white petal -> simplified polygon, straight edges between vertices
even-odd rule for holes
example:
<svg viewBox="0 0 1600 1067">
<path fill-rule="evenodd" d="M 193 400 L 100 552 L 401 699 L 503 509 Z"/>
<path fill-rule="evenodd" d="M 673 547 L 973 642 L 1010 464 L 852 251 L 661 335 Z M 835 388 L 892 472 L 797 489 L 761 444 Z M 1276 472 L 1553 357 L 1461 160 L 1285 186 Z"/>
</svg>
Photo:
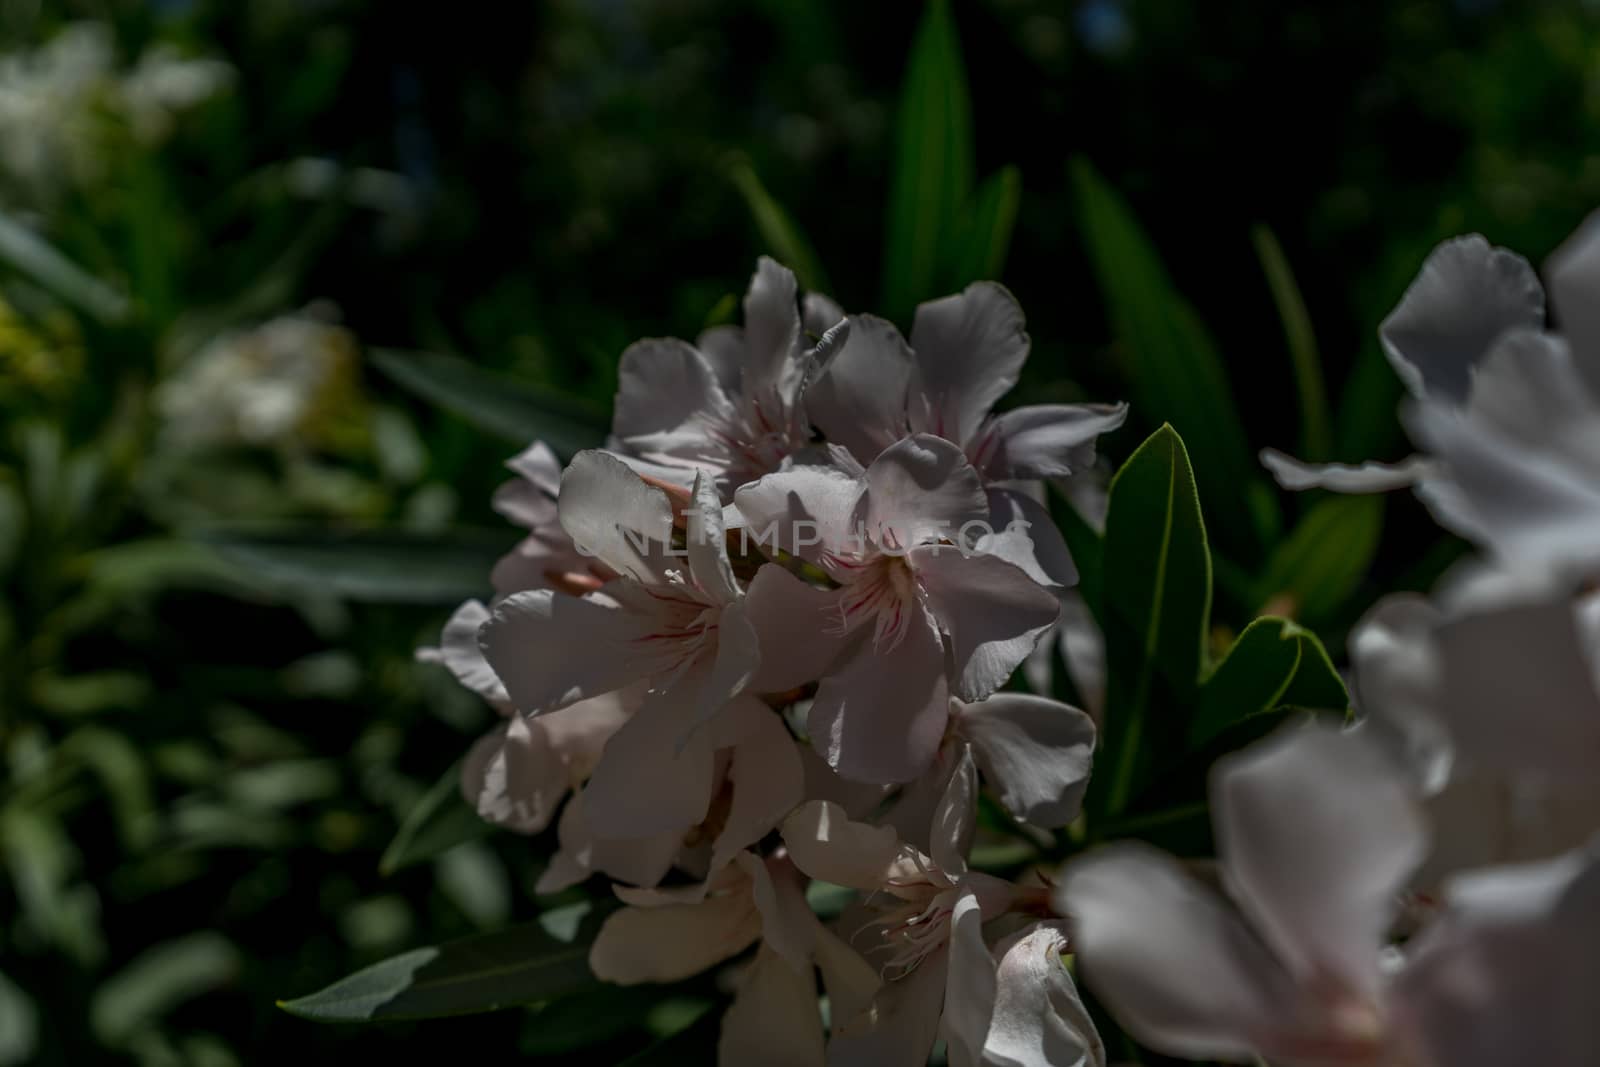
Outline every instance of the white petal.
<svg viewBox="0 0 1600 1067">
<path fill-rule="evenodd" d="M 912 352 L 892 323 L 869 315 L 852 316 L 849 337 L 807 389 L 805 399 L 808 417 L 830 443 L 848 449 L 861 464 L 871 464 L 881 451 L 907 434 L 907 397 L 912 371 Z"/>
<path fill-rule="evenodd" d="M 727 604 L 739 599 L 739 589 L 730 564 L 723 520 L 723 507 L 714 482 L 703 470 L 696 473 L 691 504 L 686 516 L 686 548 L 690 570 L 696 585 L 719 603 Z"/>
<path fill-rule="evenodd" d="M 593 832 L 602 837 L 638 837 L 688 829 L 704 819 L 713 793 L 715 773 L 714 751 L 708 731 L 690 731 L 689 726 L 700 709 L 677 692 L 652 694 L 606 745 L 584 795 Z"/>
<path fill-rule="evenodd" d="M 1046 508 L 1026 493 L 1010 489 L 989 488 L 986 493 L 989 504 L 988 529 L 994 532 L 982 534 L 971 548 L 977 553 L 995 556 L 1020 568 L 1037 584 L 1051 586 L 1072 586 L 1078 581 L 1078 571 L 1063 537 Z"/>
<path fill-rule="evenodd" d="M 891 880 L 914 877 L 919 870 L 917 853 L 902 844 L 892 829 L 851 820 L 843 808 L 830 802 L 810 801 L 797 809 L 783 822 L 782 835 L 794 864 L 812 878 L 865 891 L 877 891 Z"/>
<path fill-rule="evenodd" d="M 1054 404 L 1019 407 L 994 418 L 993 431 L 999 435 L 1003 471 L 988 472 L 989 477 L 1001 480 L 1008 478 L 1026 479 L 1068 477 L 1090 469 L 1095 461 L 1097 438 L 1116 429 L 1126 420 L 1127 404 Z"/>
<path fill-rule="evenodd" d="M 976 827 L 978 790 L 978 774 L 969 749 L 964 745 L 936 807 L 930 830 L 930 855 L 936 866 L 947 876 L 956 877 L 966 871 L 968 854 Z"/>
<path fill-rule="evenodd" d="M 509 707 L 510 699 L 504 687 L 485 657 L 478 643 L 478 631 L 490 616 L 489 610 L 478 600 L 469 600 L 458 607 L 444 626 L 438 649 L 418 649 L 418 661 L 440 663 L 446 667 L 464 687 L 478 694 L 491 704 L 503 709 Z"/>
<path fill-rule="evenodd" d="M 906 625 L 902 638 L 893 649 L 880 654 L 864 643 L 821 681 L 807 717 L 807 731 L 814 746 L 844 778 L 888 784 L 909 781 L 921 774 L 933 759 L 947 723 L 949 695 L 944 676 L 944 650 L 932 622 L 924 617 Z"/>
<path fill-rule="evenodd" d="M 1600 397 L 1600 211 L 1591 215 L 1551 258 L 1546 267 L 1551 302 L 1558 326 L 1575 351 L 1584 354 L 1577 367 L 1589 385 L 1591 396 Z"/>
<path fill-rule="evenodd" d="M 833 1028 L 837 1030 L 867 1010 L 882 984 L 875 969 L 855 950 L 830 931 L 819 924 L 813 948 L 816 965 L 821 974 L 824 988 L 830 1000 Z"/>
<path fill-rule="evenodd" d="M 540 895 L 554 893 L 580 883 L 596 872 L 639 886 L 655 886 L 669 870 L 682 847 L 682 834 L 674 832 L 643 838 L 602 839 L 594 837 L 587 820 L 583 793 L 579 793 L 568 801 L 557 824 L 559 848 L 534 889 Z"/>
<path fill-rule="evenodd" d="M 1402 593 L 1386 596 L 1354 626 L 1348 644 L 1357 703 L 1371 729 L 1398 752 L 1427 792 L 1442 787 L 1451 770 L 1452 744 L 1442 714 L 1433 632 L 1441 620 L 1440 611 L 1427 599 L 1417 594 Z"/>
<path fill-rule="evenodd" d="M 913 427 L 964 445 L 989 413 L 995 402 L 1014 386 L 1030 349 L 1021 307 L 1005 288 L 993 282 L 976 282 L 960 293 L 921 304 L 916 311 L 911 337 L 918 373 L 913 387 L 925 400 L 926 405 Z"/>
<path fill-rule="evenodd" d="M 1106 1052 L 1062 958 L 1068 947 L 1063 924 L 1050 922 L 1028 926 L 995 946 L 993 952 L 998 959 L 995 1002 L 981 1062 L 984 1067 L 1106 1067 Z"/>
<path fill-rule="evenodd" d="M 698 902 L 649 908 L 627 906 L 607 917 L 590 949 L 589 962 L 594 974 L 602 980 L 625 985 L 647 982 L 670 982 L 684 979 L 739 953 L 760 936 L 760 916 L 749 893 L 736 891 L 711 895 Z"/>
<path fill-rule="evenodd" d="M 552 747 L 540 721 L 514 714 L 507 723 L 477 743 L 463 766 L 462 791 L 482 819 L 517 832 L 531 835 L 547 828 L 559 804 L 572 785 L 564 761 Z"/>
<path fill-rule="evenodd" d="M 647 456 L 670 456 L 691 460 L 711 451 L 706 424 L 726 421 L 733 411 L 710 362 L 695 347 L 679 339 L 644 339 L 627 347 L 619 363 L 617 392 L 612 432 L 627 450 Z"/>
<path fill-rule="evenodd" d="M 651 620 L 621 609 L 612 601 L 596 596 L 577 598 L 542 590 L 515 594 L 497 603 L 477 636 L 483 652 L 517 709 L 531 713 L 614 691 L 647 676 L 653 664 L 638 655 L 635 643 L 649 631 Z"/>
<path fill-rule="evenodd" d="M 1230 909 L 1186 874 L 1174 860 L 1144 845 L 1120 844 L 1099 849 L 1066 866 L 1059 902 L 1070 917 L 1081 973 L 1121 1025 L 1143 1044 L 1168 1055 L 1251 1063 L 1261 1035 L 1277 1027 L 1292 1027 L 1300 1011 L 1287 975 Z"/>
<path fill-rule="evenodd" d="M 941 949 L 930 955 L 907 976 L 883 985 L 866 1011 L 837 1028 L 829 1046 L 829 1067 L 924 1067 L 937 1037 L 945 993 L 948 951 Z"/>
<path fill-rule="evenodd" d="M 596 449 L 577 453 L 563 476 L 559 506 L 561 524 L 580 551 L 598 559 L 616 572 L 644 582 L 656 582 L 669 563 L 665 553 L 672 540 L 673 510 L 665 492 L 648 485 L 620 459 Z"/>
<path fill-rule="evenodd" d="M 739 487 L 733 502 L 741 518 L 741 551 L 748 553 L 779 548 L 815 563 L 826 550 L 844 549 L 857 530 L 854 515 L 863 487 L 857 479 L 829 468 L 816 466 L 796 466 Z"/>
<path fill-rule="evenodd" d="M 521 477 L 498 486 L 493 496 L 492 505 L 499 514 L 528 529 L 537 529 L 557 524 L 556 498 L 559 492 L 561 465 L 555 453 L 542 442 L 537 442 L 508 461 L 506 465 Z"/>
<path fill-rule="evenodd" d="M 734 325 L 720 325 L 704 331 L 697 337 L 695 346 L 711 369 L 722 392 L 727 395 L 735 395 L 740 391 L 743 371 L 748 356 L 742 327 Z"/>
<path fill-rule="evenodd" d="M 1289 730 L 1219 764 L 1213 778 L 1213 806 L 1224 875 L 1228 885 L 1279 957 L 1302 982 L 1335 980 L 1354 993 L 1371 995 L 1377 987 L 1383 936 L 1393 918 L 1399 891 L 1427 853 L 1427 832 L 1415 796 L 1399 767 L 1367 736 L 1320 725 Z"/>
<path fill-rule="evenodd" d="M 1472 235 L 1444 242 L 1433 251 L 1393 312 L 1384 321 L 1379 331 L 1383 347 L 1398 375 L 1413 393 L 1460 404 L 1468 395 L 1470 370 L 1504 332 L 1515 327 L 1541 328 L 1544 321 L 1544 294 L 1535 271 L 1523 258 L 1503 248 L 1492 248 L 1482 236 Z"/>
<path fill-rule="evenodd" d="M 830 297 L 819 293 L 807 293 L 802 300 L 802 317 L 804 329 L 811 335 L 820 337 L 844 319 L 845 315 L 840 305 Z"/>
<path fill-rule="evenodd" d="M 1055 622 L 1060 610 L 1057 598 L 1015 566 L 991 555 L 968 555 L 948 546 L 929 546 L 913 550 L 909 559 L 941 629 L 950 636 L 955 675 L 954 694 L 964 700 L 981 700 L 997 690 L 1034 648 L 1040 635 Z"/>
<path fill-rule="evenodd" d="M 760 645 L 758 636 L 747 617 L 743 601 L 737 601 L 728 605 L 718 614 L 715 651 L 708 667 L 706 654 L 702 651 L 695 666 L 672 683 L 673 688 L 698 695 L 692 697 L 699 705 L 700 711 L 693 721 L 692 729 L 709 720 L 732 698 L 743 692 L 759 667 Z"/>
<path fill-rule="evenodd" d="M 775 1067 L 823 1067 L 825 1062 L 823 1026 L 817 999 L 814 973 L 809 963 L 799 970 L 764 943 L 741 977 L 732 1003 L 724 1014 L 718 1048 L 719 1067 L 744 1067 L 755 1063 Z"/>
<path fill-rule="evenodd" d="M 1281 488 L 1293 491 L 1320 489 L 1342 493 L 1361 494 L 1381 492 L 1412 487 L 1426 470 L 1426 461 L 1415 456 L 1396 464 L 1366 462 L 1355 466 L 1335 463 L 1323 464 L 1307 464 L 1272 448 L 1261 450 L 1259 458 Z"/>
<path fill-rule="evenodd" d="M 970 742 L 977 765 L 1003 805 L 1018 819 L 1048 829 L 1063 827 L 1076 819 L 1092 766 L 1097 732 L 1089 716 L 1077 708 L 1038 696 L 999 692 L 985 701 L 957 706 L 957 731 Z"/>
<path fill-rule="evenodd" d="M 986 523 L 990 509 L 981 481 L 960 448 L 941 438 L 921 434 L 903 439 L 883 451 L 866 470 L 866 518 L 869 533 L 881 544 L 902 550 L 942 538 L 954 540 L 965 525 Z"/>
<path fill-rule="evenodd" d="M 749 585 L 744 602 L 746 616 L 758 636 L 760 651 L 760 665 L 748 688 L 755 693 L 782 693 L 819 679 L 836 660 L 844 646 L 844 636 L 834 624 L 840 616 L 838 591 L 822 589 L 805 583 L 779 564 L 761 565 Z"/>
<path fill-rule="evenodd" d="M 950 943 L 941 1033 L 946 1040 L 950 1067 L 976 1067 L 980 1064 L 995 1004 L 997 990 L 995 966 L 983 937 L 983 919 L 977 895 L 965 890 L 955 900 L 950 921 Z"/>
<path fill-rule="evenodd" d="M 744 698 L 734 705 L 744 708 L 754 728 L 733 749 L 728 775 L 733 791 L 726 822 L 715 843 L 712 870 L 718 869 L 742 849 L 758 842 L 803 800 L 804 775 L 798 748 L 778 713 L 756 700 Z"/>
<path fill-rule="evenodd" d="M 800 319 L 797 301 L 797 282 L 792 272 L 768 257 L 761 257 L 743 302 L 745 339 L 748 355 L 743 377 L 745 396 L 758 397 L 769 394 L 794 400 L 805 373 L 800 357 Z"/>
</svg>

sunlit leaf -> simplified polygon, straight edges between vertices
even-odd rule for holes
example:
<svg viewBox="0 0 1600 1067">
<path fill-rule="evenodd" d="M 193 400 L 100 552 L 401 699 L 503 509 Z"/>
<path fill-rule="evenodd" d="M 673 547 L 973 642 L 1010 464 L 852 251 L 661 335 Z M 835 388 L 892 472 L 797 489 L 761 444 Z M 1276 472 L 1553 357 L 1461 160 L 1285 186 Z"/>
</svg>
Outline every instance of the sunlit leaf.
<svg viewBox="0 0 1600 1067">
<path fill-rule="evenodd" d="M 896 122 L 894 161 L 889 198 L 883 289 L 883 313 L 894 319 L 905 319 L 917 302 L 936 296 L 941 265 L 950 259 L 957 240 L 957 222 L 968 203 L 974 180 L 974 156 L 971 106 L 957 31 L 948 0 L 930 0 L 914 38 L 901 92 Z"/>
<path fill-rule="evenodd" d="M 538 922 L 407 952 L 364 969 L 306 997 L 280 1003 L 280 1007 L 298 1017 L 321 1022 L 350 1022 L 429 1018 L 491 1011 L 553 999 L 597 984 L 588 964 L 588 951 L 605 911 L 605 906 L 583 902 L 546 913 Z"/>
<path fill-rule="evenodd" d="M 1210 557 L 1193 474 L 1183 442 L 1171 426 L 1164 426 L 1137 449 L 1111 482 L 1104 544 L 1103 595 L 1108 671 L 1107 707 L 1096 770 L 1090 786 L 1089 810 L 1097 816 L 1118 816 L 1180 729 L 1204 663 L 1204 643 L 1209 621 L 1211 594 Z"/>
<path fill-rule="evenodd" d="M 98 1037 L 107 1044 L 119 1045 L 181 1004 L 230 981 L 240 968 L 240 953 L 225 937 L 213 931 L 202 931 L 149 948 L 98 988 L 90 1008 L 91 1022 Z"/>
<path fill-rule="evenodd" d="M 377 350 L 370 353 L 373 364 L 396 383 L 487 432 L 521 447 L 539 439 L 564 456 L 603 444 L 608 427 L 604 414 L 587 410 L 584 401 L 509 376 L 486 370 L 462 358 L 429 353 Z"/>
<path fill-rule="evenodd" d="M 788 213 L 769 193 L 748 161 L 740 157 L 729 164 L 728 176 L 742 196 L 768 254 L 793 270 L 803 290 L 826 293 L 831 290 L 820 260 L 806 237 Z"/>
<path fill-rule="evenodd" d="M 1253 240 L 1281 319 L 1293 370 L 1299 404 L 1301 433 L 1300 454 L 1307 461 L 1320 462 L 1329 459 L 1333 445 L 1332 417 L 1328 405 L 1318 348 L 1304 299 L 1282 248 L 1272 231 L 1263 224 L 1252 229 Z"/>
<path fill-rule="evenodd" d="M 324 594 L 362 601 L 452 605 L 487 592 L 489 570 L 511 544 L 506 536 L 466 530 L 422 532 L 397 527 L 349 531 L 305 525 L 211 527 L 198 535 L 233 565 L 265 587 L 288 593 Z"/>
<path fill-rule="evenodd" d="M 429 860 L 464 842 L 484 836 L 490 827 L 463 798 L 460 789 L 460 768 L 457 762 L 421 798 L 407 814 L 397 834 L 380 859 L 379 868 L 381 874 L 387 876 L 412 865 Z"/>
<path fill-rule="evenodd" d="M 1325 619 L 1353 594 L 1367 574 L 1381 539 L 1384 501 L 1380 495 L 1330 496 L 1316 503 L 1268 559 L 1257 583 L 1258 603 L 1312 622 Z"/>
<path fill-rule="evenodd" d="M 1349 705 L 1346 690 L 1320 641 L 1308 630 L 1283 618 L 1259 617 L 1244 630 L 1201 685 L 1188 731 L 1189 747 L 1201 749 L 1231 727 L 1247 719 L 1287 707 L 1343 710 Z"/>
</svg>

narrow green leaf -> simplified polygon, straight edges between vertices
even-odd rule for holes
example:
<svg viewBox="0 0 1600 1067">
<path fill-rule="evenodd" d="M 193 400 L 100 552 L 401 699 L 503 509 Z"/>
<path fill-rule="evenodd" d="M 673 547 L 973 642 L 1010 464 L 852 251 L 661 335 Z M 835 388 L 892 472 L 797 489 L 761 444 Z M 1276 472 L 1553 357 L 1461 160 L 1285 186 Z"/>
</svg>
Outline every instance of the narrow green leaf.
<svg viewBox="0 0 1600 1067">
<path fill-rule="evenodd" d="M 1318 348 L 1304 299 L 1283 250 L 1272 231 L 1263 224 L 1252 229 L 1252 237 L 1282 322 L 1296 385 L 1302 434 L 1300 447 L 1302 457 L 1309 461 L 1322 462 L 1330 458 L 1333 445 L 1332 416 L 1328 406 Z"/>
<path fill-rule="evenodd" d="M 239 954 L 234 945 L 216 932 L 204 931 L 159 944 L 136 957 L 129 965 L 98 987 L 91 1005 L 91 1021 L 99 1039 L 117 1047 L 179 1005 L 209 991 L 232 979 L 239 969 Z"/>
<path fill-rule="evenodd" d="M 588 410 L 582 401 L 539 386 L 481 368 L 462 358 L 437 354 L 378 349 L 370 354 L 374 365 L 396 383 L 483 430 L 520 446 L 541 439 L 563 456 L 603 444 L 608 426 L 604 414 Z"/>
<path fill-rule="evenodd" d="M 1267 616 L 1254 620 L 1241 634 L 1202 684 L 1188 730 L 1189 748 L 1199 750 L 1233 726 L 1245 720 L 1289 706 L 1346 709 L 1349 696 L 1319 641 L 1311 632 L 1286 619 Z"/>
<path fill-rule="evenodd" d="M 912 44 L 897 113 L 894 163 L 887 214 L 883 309 L 890 318 L 904 321 L 918 302 L 937 295 L 940 267 L 948 261 L 956 240 L 956 223 L 968 205 L 975 171 L 971 108 L 959 40 L 948 0 L 930 0 Z"/>
<path fill-rule="evenodd" d="M 84 727 L 69 735 L 61 746 L 65 753 L 79 760 L 96 775 L 110 804 L 123 842 L 131 849 L 139 849 L 148 841 L 155 829 L 152 817 L 155 809 L 154 794 L 144 755 L 126 736 L 114 730 L 97 727 Z"/>
<path fill-rule="evenodd" d="M 37 1008 L 31 999 L 4 974 L 0 972 L 0 1067 L 12 1067 L 33 1061 L 37 1044 L 39 1021 Z"/>
<path fill-rule="evenodd" d="M 942 290 L 956 291 L 975 281 L 999 278 L 1002 274 L 1019 210 L 1022 190 L 1020 173 L 1016 167 L 1008 165 L 986 179 L 978 189 L 969 208 L 961 217 L 958 243 L 952 252 L 951 261 Z"/>
<path fill-rule="evenodd" d="M 1090 789 L 1090 811 L 1099 817 L 1119 816 L 1152 768 L 1160 764 L 1181 734 L 1181 724 L 1194 696 L 1203 664 L 1211 601 L 1211 561 L 1195 483 L 1183 441 L 1170 425 L 1162 427 L 1139 447 L 1111 482 L 1104 542 L 1103 593 L 1108 669 L 1107 708 L 1098 770 Z"/>
<path fill-rule="evenodd" d="M 538 922 L 404 953 L 350 975 L 314 994 L 279 1004 L 286 1011 L 301 1018 L 322 1022 L 354 1022 L 430 1018 L 484 1012 L 549 1000 L 592 987 L 596 983 L 586 957 L 608 907 L 583 902 L 545 913 Z"/>
<path fill-rule="evenodd" d="M 831 290 L 820 260 L 810 243 L 788 213 L 769 193 L 748 161 L 738 156 L 728 166 L 728 175 L 743 199 L 768 253 L 795 273 L 802 289 L 812 292 L 827 293 Z"/>
<path fill-rule="evenodd" d="M 407 867 L 435 858 L 457 845 L 486 835 L 490 827 L 464 799 L 460 789 L 460 764 L 459 760 L 423 795 L 407 814 L 399 830 L 379 861 L 379 873 L 386 877 Z"/>
<path fill-rule="evenodd" d="M 465 530 L 425 532 L 396 528 L 344 531 L 304 525 L 213 527 L 198 535 L 234 566 L 244 570 L 265 586 L 289 593 L 318 593 L 371 602 L 432 604 L 452 604 L 486 593 L 489 572 L 496 560 L 510 547 L 505 536 Z"/>
<path fill-rule="evenodd" d="M 1209 511 L 1250 520 L 1238 551 L 1263 543 L 1263 521 L 1257 517 L 1246 487 L 1260 477 L 1255 457 L 1249 447 L 1215 343 L 1192 308 L 1175 289 L 1158 254 L 1125 201 L 1085 160 L 1074 160 L 1071 173 L 1079 220 L 1084 230 L 1089 255 L 1109 309 L 1111 324 L 1127 355 L 1134 410 L 1141 419 L 1171 423 L 1189 445 Z"/>
<path fill-rule="evenodd" d="M 1268 559 L 1258 583 L 1258 603 L 1286 611 L 1303 620 L 1318 621 L 1326 619 L 1352 595 L 1365 577 L 1377 550 L 1383 525 L 1383 498 L 1377 495 L 1330 496 L 1316 503 Z M 1287 597 L 1288 605 L 1277 603 Z"/>
<path fill-rule="evenodd" d="M 22 275 L 78 309 L 107 324 L 117 323 L 126 316 L 130 304 L 124 296 L 86 272 L 43 239 L 5 214 L 0 213 L 0 261 L 10 266 Z"/>
</svg>

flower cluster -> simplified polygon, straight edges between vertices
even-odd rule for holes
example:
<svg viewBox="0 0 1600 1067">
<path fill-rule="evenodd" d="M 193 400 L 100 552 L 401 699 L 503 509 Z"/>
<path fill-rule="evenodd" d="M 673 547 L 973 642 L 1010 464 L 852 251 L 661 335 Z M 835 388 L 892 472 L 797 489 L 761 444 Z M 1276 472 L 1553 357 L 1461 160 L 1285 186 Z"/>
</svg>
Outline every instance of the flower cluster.
<svg viewBox="0 0 1600 1067">
<path fill-rule="evenodd" d="M 1015 818 L 1049 830 L 1075 819 L 1096 741 L 1093 720 L 1073 706 L 999 690 L 1056 623 L 1076 568 L 1042 501 L 1042 483 L 1091 470 L 1098 436 L 1123 422 L 1122 405 L 1041 405 L 991 412 L 1016 381 L 1030 348 L 1020 307 L 1003 287 L 985 282 L 918 308 L 909 341 L 882 318 L 845 314 L 824 296 L 800 296 L 792 272 L 761 259 L 744 301 L 744 322 L 685 340 L 642 340 L 623 353 L 610 447 L 578 453 L 565 468 L 542 443 L 516 457 L 495 506 L 529 533 L 493 571 L 494 601 L 462 605 L 426 657 L 443 663 L 505 717 L 466 759 L 462 787 L 483 818 L 528 834 L 556 824 L 559 848 L 537 887 L 551 893 L 601 873 L 626 905 L 607 919 L 590 956 L 596 975 L 620 983 L 678 980 L 757 946 L 722 1025 L 723 1063 L 923 1063 L 941 1036 L 953 1063 L 1102 1063 L 1104 1054 L 1061 959 L 1067 936 L 1043 885 L 1019 885 L 969 868 L 981 782 Z M 805 898 L 811 879 L 861 891 L 860 903 L 837 923 L 822 923 Z M 829 999 L 829 1026 L 819 1013 L 818 974 Z"/>
<path fill-rule="evenodd" d="M 1404 420 L 1423 453 L 1402 463 L 1312 467 L 1269 452 L 1263 458 L 1286 487 L 1361 492 L 1412 486 L 1442 523 L 1486 550 L 1448 575 L 1433 600 L 1405 593 L 1382 600 L 1353 631 L 1350 647 L 1360 724 L 1293 731 L 1219 764 L 1211 781 L 1221 892 L 1169 857 L 1139 844 L 1108 846 L 1068 864 L 1059 898 L 1085 979 L 1140 1041 L 1174 1056 L 1307 1067 L 1338 1063 L 1415 1067 L 1600 1061 L 1600 1022 L 1592 1008 L 1600 967 L 1600 501 L 1600 216 L 1553 258 L 1546 273 L 1556 330 L 1546 322 L 1545 288 L 1526 260 L 1472 236 L 1440 246 L 1381 330 L 1384 349 L 1409 393 Z"/>
</svg>

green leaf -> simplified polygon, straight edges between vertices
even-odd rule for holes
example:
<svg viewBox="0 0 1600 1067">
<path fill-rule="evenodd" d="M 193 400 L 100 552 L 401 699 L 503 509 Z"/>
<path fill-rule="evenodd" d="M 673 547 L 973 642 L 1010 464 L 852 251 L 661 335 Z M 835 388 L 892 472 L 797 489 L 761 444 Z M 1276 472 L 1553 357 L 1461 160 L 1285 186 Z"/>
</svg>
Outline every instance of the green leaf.
<svg viewBox="0 0 1600 1067">
<path fill-rule="evenodd" d="M 1378 548 L 1383 524 L 1383 498 L 1377 495 L 1329 496 L 1315 504 L 1268 559 L 1258 583 L 1258 603 L 1266 605 L 1287 597 L 1290 603 L 1282 609 L 1300 619 L 1324 620 L 1353 594 L 1367 573 Z"/>
<path fill-rule="evenodd" d="M 1286 619 L 1267 616 L 1254 620 L 1241 634 L 1202 684 L 1188 731 L 1189 748 L 1200 749 L 1242 721 L 1286 707 L 1346 709 L 1349 703 L 1347 692 L 1320 641 L 1310 631 Z"/>
<path fill-rule="evenodd" d="M 314 994 L 279 1004 L 289 1014 L 318 1022 L 353 1022 L 431 1018 L 484 1012 L 549 1000 L 592 987 L 596 983 L 588 964 L 588 952 L 606 909 L 586 901 L 545 913 L 538 922 L 407 952 L 354 973 Z"/>
<path fill-rule="evenodd" d="M 99 1039 L 113 1046 L 121 1045 L 174 1008 L 231 980 L 240 968 L 239 950 L 217 932 L 204 931 L 157 945 L 139 955 L 122 970 L 102 984 L 96 992 L 90 1010 L 92 1024 Z"/>
<path fill-rule="evenodd" d="M 0 972 L 0 1067 L 12 1067 L 32 1061 L 38 1041 L 38 1011 L 32 1000 L 4 974 Z"/>
<path fill-rule="evenodd" d="M 89 274 L 40 237 L 5 214 L 0 213 L 0 262 L 10 266 L 26 278 L 101 322 L 109 324 L 119 322 L 128 313 L 129 303 L 124 296 Z"/>
<path fill-rule="evenodd" d="M 737 157 L 729 164 L 728 175 L 743 199 L 768 253 L 795 273 L 802 289 L 811 292 L 827 293 L 831 290 L 820 260 L 810 243 L 788 213 L 769 193 L 748 161 L 742 157 Z"/>
<path fill-rule="evenodd" d="M 721 1026 L 721 1012 L 707 1008 L 699 1012 L 690 1023 L 621 1062 L 619 1067 L 679 1067 L 684 1064 L 715 1062 L 717 1044 Z"/>
<path fill-rule="evenodd" d="M 603 444 L 608 429 L 605 414 L 589 410 L 583 401 L 531 383 L 483 369 L 466 360 L 447 355 L 375 349 L 370 355 L 375 366 L 398 384 L 489 433 L 520 446 L 541 439 L 562 456 Z"/>
<path fill-rule="evenodd" d="M 1049 497 L 1049 510 L 1062 534 L 1079 575 L 1077 588 L 1095 621 L 1104 629 L 1103 598 L 1104 541 L 1100 533 L 1084 519 L 1070 499 L 1052 484 Z"/>
<path fill-rule="evenodd" d="M 886 316 L 904 321 L 918 302 L 936 296 L 941 266 L 950 260 L 956 241 L 956 223 L 967 207 L 975 171 L 971 107 L 958 37 L 948 0 L 930 0 L 911 47 L 897 115 L 894 164 L 888 205 L 883 305 Z"/>
<path fill-rule="evenodd" d="M 1077 209 L 1094 270 L 1108 306 L 1112 326 L 1126 353 L 1135 412 L 1145 421 L 1170 423 L 1188 442 L 1209 510 L 1227 516 L 1250 517 L 1248 545 L 1260 545 L 1263 525 L 1245 488 L 1260 477 L 1255 458 L 1249 447 L 1215 343 L 1188 302 L 1176 291 L 1156 250 L 1121 196 L 1083 159 L 1073 161 L 1071 173 Z"/>
<path fill-rule="evenodd" d="M 1263 224 L 1252 229 L 1252 237 L 1282 322 L 1296 385 L 1302 434 L 1300 448 L 1301 456 L 1308 461 L 1321 462 L 1330 458 L 1333 445 L 1332 416 L 1328 406 L 1319 354 L 1308 311 L 1285 254 L 1272 231 Z"/>
<path fill-rule="evenodd" d="M 960 215 L 959 238 L 952 251 L 950 266 L 942 289 L 956 291 L 975 281 L 999 278 L 1002 274 L 1019 209 L 1022 189 L 1020 172 L 1013 166 L 1007 166 L 985 180 L 979 188 L 969 208 Z"/>
<path fill-rule="evenodd" d="M 323 594 L 370 602 L 430 604 L 453 604 L 487 592 L 490 568 L 510 546 L 504 536 L 464 530 L 419 532 L 396 527 L 352 531 L 293 524 L 289 525 L 213 527 L 197 535 L 215 548 L 223 557 L 267 587 L 287 593 Z"/>
<path fill-rule="evenodd" d="M 1194 696 L 1203 664 L 1211 601 L 1211 562 L 1194 479 L 1183 441 L 1171 426 L 1163 426 L 1137 449 L 1111 482 L 1104 542 L 1103 592 L 1108 668 L 1107 706 L 1099 764 L 1090 788 L 1090 811 L 1101 818 L 1118 816 L 1182 731 L 1181 725 Z"/>
<path fill-rule="evenodd" d="M 459 784 L 461 771 L 459 760 L 426 792 L 407 814 L 397 834 L 379 861 L 379 873 L 386 877 L 409 866 L 432 859 L 461 843 L 486 835 L 490 827 L 462 797 Z"/>
<path fill-rule="evenodd" d="M 96 775 L 111 806 L 123 843 L 131 849 L 141 849 L 154 833 L 154 793 L 144 755 L 126 736 L 113 730 L 96 727 L 84 727 L 74 732 L 63 742 L 62 750 L 80 761 Z"/>
</svg>

